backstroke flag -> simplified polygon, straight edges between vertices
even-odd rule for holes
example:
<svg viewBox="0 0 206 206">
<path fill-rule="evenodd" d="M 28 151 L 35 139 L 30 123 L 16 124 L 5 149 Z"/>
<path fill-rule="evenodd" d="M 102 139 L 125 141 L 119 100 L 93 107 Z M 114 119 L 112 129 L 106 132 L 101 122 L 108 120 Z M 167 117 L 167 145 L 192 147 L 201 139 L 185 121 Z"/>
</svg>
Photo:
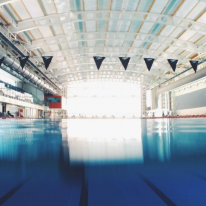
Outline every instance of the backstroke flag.
<svg viewBox="0 0 206 206">
<path fill-rule="evenodd" d="M 131 58 L 129 57 L 119 57 L 120 60 L 122 64 L 125 69 L 126 70 L 128 66 L 129 62 Z"/>
<path fill-rule="evenodd" d="M 190 63 L 193 68 L 195 72 L 196 73 L 198 65 L 198 61 L 192 60 L 190 60 Z"/>
<path fill-rule="evenodd" d="M 174 59 L 168 59 L 168 61 L 170 65 L 171 66 L 173 71 L 175 72 L 176 68 L 176 67 L 178 60 Z"/>
<path fill-rule="evenodd" d="M 0 68 L 5 58 L 4 56 L 0 56 Z"/>
<path fill-rule="evenodd" d="M 24 56 L 26 57 L 18 57 L 19 59 L 20 64 L 22 68 L 23 69 L 25 65 L 29 58 L 29 56 Z"/>
<path fill-rule="evenodd" d="M 53 56 L 42 56 L 45 66 L 45 67 L 47 70 L 52 60 Z"/>
<path fill-rule="evenodd" d="M 154 60 L 153 58 L 144 58 L 144 60 L 146 64 L 149 71 L 150 71 L 153 64 Z"/>
<path fill-rule="evenodd" d="M 96 64 L 98 71 L 100 68 L 102 63 L 105 58 L 106 57 L 101 57 L 95 56 L 93 57 Z"/>
</svg>

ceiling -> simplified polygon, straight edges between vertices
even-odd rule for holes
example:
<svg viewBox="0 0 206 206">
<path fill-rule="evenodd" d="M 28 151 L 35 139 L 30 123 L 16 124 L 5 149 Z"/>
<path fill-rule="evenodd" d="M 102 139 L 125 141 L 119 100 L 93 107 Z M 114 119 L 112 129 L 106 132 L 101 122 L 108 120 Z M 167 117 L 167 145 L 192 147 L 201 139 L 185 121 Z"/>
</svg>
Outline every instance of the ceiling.
<svg viewBox="0 0 206 206">
<path fill-rule="evenodd" d="M 206 0 L 1 0 L 0 3 L 0 15 L 9 25 L 9 29 L 12 33 L 16 33 L 21 40 L 25 42 L 24 46 L 31 51 L 41 61 L 41 55 L 45 56 L 50 55 L 54 56 L 53 60 L 49 68 L 51 75 L 55 77 L 59 83 L 64 86 L 76 83 L 92 81 L 112 81 L 134 83 L 150 87 L 154 87 L 184 71 L 189 67 L 188 60 L 193 59 L 203 58 L 206 51 L 205 47 L 206 39 Z M 92 56 L 102 56 L 106 57 L 99 71 L 97 69 Z M 146 67 L 143 58 L 149 57 L 156 58 L 150 73 Z M 167 58 L 174 59 L 178 59 L 178 68 L 174 73 L 167 62 Z M 128 69 L 125 71 L 118 57 L 131 57 Z M 172 81 L 194 72 L 191 70 L 179 77 L 172 80 Z"/>
</svg>

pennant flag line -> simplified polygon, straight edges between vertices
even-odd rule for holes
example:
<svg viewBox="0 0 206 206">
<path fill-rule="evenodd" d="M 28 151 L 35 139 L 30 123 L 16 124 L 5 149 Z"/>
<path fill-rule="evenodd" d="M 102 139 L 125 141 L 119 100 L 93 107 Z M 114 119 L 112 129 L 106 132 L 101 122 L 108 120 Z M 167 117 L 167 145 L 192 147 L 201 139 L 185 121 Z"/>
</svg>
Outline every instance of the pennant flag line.
<svg viewBox="0 0 206 206">
<path fill-rule="evenodd" d="M 45 67 L 47 70 L 52 60 L 53 56 L 42 56 L 45 66 Z"/>
<path fill-rule="evenodd" d="M 173 71 L 175 72 L 176 68 L 176 67 L 178 60 L 174 59 L 168 59 L 168 61 Z"/>
<path fill-rule="evenodd" d="M 100 68 L 102 63 L 105 58 L 106 57 L 101 57 L 95 56 L 93 57 L 96 64 L 98 71 Z"/>
<path fill-rule="evenodd" d="M 5 58 L 4 56 L 0 56 L 0 68 Z"/>
<path fill-rule="evenodd" d="M 99 70 L 102 64 L 102 63 L 106 57 L 94 56 L 93 55 L 94 60 L 98 70 Z M 131 57 L 119 57 L 120 60 L 125 70 L 126 71 L 130 61 Z M 47 70 L 53 58 L 53 56 L 42 56 L 43 61 L 44 61 L 45 67 Z M 153 65 L 155 59 L 153 58 L 143 58 L 148 69 L 150 71 Z M 167 60 L 171 67 L 174 72 L 176 71 L 177 63 L 178 63 L 178 59 L 167 59 Z M 30 56 L 26 56 L 22 57 L 18 57 L 20 64 L 20 65 L 22 68 L 23 69 L 29 59 Z M 197 70 L 199 61 L 193 60 L 189 60 L 190 63 L 192 67 L 196 74 Z M 6 57 L 0 55 L 0 68 L 2 64 Z"/>
<path fill-rule="evenodd" d="M 198 65 L 198 61 L 192 60 L 190 60 L 190 63 L 195 72 L 196 73 Z"/>
<path fill-rule="evenodd" d="M 29 56 L 24 56 L 26 57 L 18 57 L 20 64 L 22 68 L 23 69 L 25 65 L 29 58 Z"/>
<path fill-rule="evenodd" d="M 144 58 L 144 60 L 149 71 L 150 71 L 153 64 L 154 60 L 153 58 Z"/>
<path fill-rule="evenodd" d="M 129 62 L 131 58 L 132 57 L 119 57 L 120 60 L 122 64 L 125 69 L 126 70 L 128 66 Z"/>
</svg>

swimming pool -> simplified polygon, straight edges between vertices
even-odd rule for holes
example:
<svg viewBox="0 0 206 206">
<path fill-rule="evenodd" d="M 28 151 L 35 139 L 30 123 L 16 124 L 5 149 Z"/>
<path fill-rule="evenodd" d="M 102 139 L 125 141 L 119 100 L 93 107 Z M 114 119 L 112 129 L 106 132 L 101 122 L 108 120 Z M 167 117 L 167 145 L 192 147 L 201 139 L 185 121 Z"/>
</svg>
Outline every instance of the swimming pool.
<svg viewBox="0 0 206 206">
<path fill-rule="evenodd" d="M 206 205 L 206 133 L 206 119 L 150 119 L 146 120 L 128 119 L 72 119 L 59 121 L 41 120 L 17 120 L 7 119 L 0 122 L 0 205 L 15 206 L 57 205 L 64 206 L 86 205 L 91 206 L 100 206 L 167 205 Z"/>
</svg>

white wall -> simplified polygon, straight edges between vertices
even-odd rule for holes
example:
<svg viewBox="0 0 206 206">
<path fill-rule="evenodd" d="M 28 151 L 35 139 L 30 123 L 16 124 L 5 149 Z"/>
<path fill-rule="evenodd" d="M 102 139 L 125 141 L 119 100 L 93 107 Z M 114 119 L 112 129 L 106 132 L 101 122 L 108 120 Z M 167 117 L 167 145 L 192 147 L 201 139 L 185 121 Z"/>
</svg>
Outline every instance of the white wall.
<svg viewBox="0 0 206 206">
<path fill-rule="evenodd" d="M 176 111 L 176 114 L 181 116 L 188 115 L 199 115 L 206 114 L 206 107 L 202 107 L 200 108 L 195 108 L 191 109 L 179 110 Z"/>
<path fill-rule="evenodd" d="M 151 109 L 152 103 L 152 90 L 147 90 L 146 93 L 146 107 L 150 107 Z"/>
<path fill-rule="evenodd" d="M 202 82 L 193 83 L 193 84 L 183 87 L 180 88 L 175 90 L 174 93 L 174 105 L 176 105 L 176 97 L 186 94 L 188 94 L 192 92 L 198 91 L 198 90 L 206 88 L 206 82 L 202 81 Z M 206 107 L 200 107 L 198 108 L 193 108 L 180 110 L 176 110 L 176 114 L 179 115 L 197 115 L 206 114 Z"/>
<path fill-rule="evenodd" d="M 204 82 L 199 82 L 201 83 L 197 83 L 187 87 L 183 87 L 179 89 L 176 89 L 174 92 L 175 96 L 178 96 L 189 93 L 205 88 L 206 88 L 206 83 Z"/>
<path fill-rule="evenodd" d="M 68 106 L 67 103 L 67 99 L 64 97 L 62 97 L 62 109 L 66 110 Z"/>
</svg>

